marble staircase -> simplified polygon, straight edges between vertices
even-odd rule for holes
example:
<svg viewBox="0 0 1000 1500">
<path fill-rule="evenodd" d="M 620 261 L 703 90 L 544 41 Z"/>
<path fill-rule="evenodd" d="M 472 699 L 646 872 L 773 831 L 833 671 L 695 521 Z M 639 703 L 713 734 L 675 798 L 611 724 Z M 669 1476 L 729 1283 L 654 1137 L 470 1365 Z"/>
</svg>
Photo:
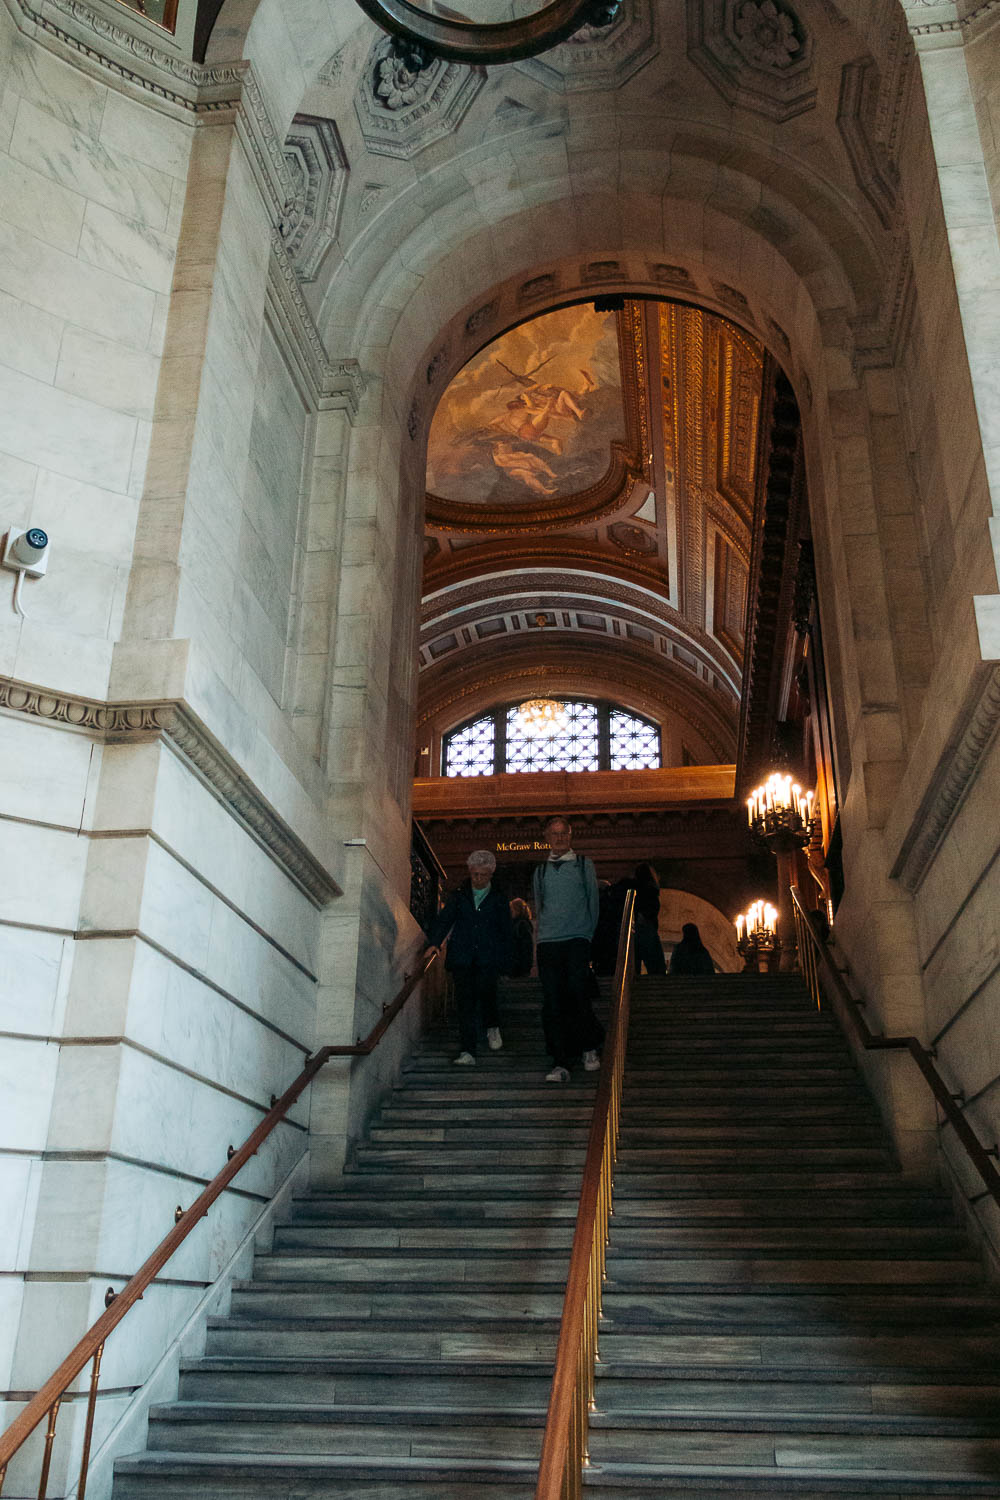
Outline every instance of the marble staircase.
<svg viewBox="0 0 1000 1500">
<path fill-rule="evenodd" d="M 635 992 L 587 1494 L 597 1500 L 638 1496 L 1000 1496 L 1000 1311 L 944 1197 L 904 1183 L 835 1023 L 811 1009 L 800 980 L 734 976 L 709 980 L 639 980 Z M 147 1452 L 117 1463 L 114 1500 L 310 1496 L 530 1500 L 534 1486 L 595 1078 L 576 1070 L 568 1087 L 545 1084 L 535 982 L 511 984 L 504 1009 L 504 1052 L 481 1052 L 476 1069 L 453 1068 L 450 1038 L 432 1035 L 412 1058 L 336 1191 L 301 1198 L 248 1282 L 236 1288 L 229 1317 L 212 1321 L 204 1356 L 183 1365 L 179 1401 L 152 1411 Z"/>
</svg>

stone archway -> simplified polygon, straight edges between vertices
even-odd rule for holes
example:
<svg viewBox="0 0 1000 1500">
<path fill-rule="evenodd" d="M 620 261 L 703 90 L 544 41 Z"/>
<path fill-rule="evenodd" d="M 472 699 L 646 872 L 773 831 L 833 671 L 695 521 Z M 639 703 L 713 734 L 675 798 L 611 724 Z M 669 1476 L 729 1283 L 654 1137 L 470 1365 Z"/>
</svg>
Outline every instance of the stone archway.
<svg viewBox="0 0 1000 1500">
<path fill-rule="evenodd" d="M 703 898 L 684 890 L 672 887 L 663 887 L 660 893 L 660 910 L 659 933 L 669 956 L 670 948 L 680 941 L 684 924 L 693 922 L 698 926 L 701 938 L 721 972 L 728 973 L 741 972 L 743 965 L 736 948 L 733 921 L 714 905 Z"/>
</svg>

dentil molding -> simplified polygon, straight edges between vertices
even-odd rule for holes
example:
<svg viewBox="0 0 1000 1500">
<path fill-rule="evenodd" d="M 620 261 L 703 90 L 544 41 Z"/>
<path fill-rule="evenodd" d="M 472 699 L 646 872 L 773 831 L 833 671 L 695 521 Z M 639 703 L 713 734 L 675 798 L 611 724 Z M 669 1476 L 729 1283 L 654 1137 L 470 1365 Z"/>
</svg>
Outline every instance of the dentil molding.
<svg viewBox="0 0 1000 1500">
<path fill-rule="evenodd" d="M 144 743 L 162 740 L 185 761 L 230 813 L 318 908 L 326 905 L 341 892 L 335 880 L 294 831 L 260 793 L 256 785 L 181 699 L 108 703 L 50 690 L 4 677 L 0 681 L 0 711 L 82 731 L 106 744 Z"/>
<path fill-rule="evenodd" d="M 145 93 L 167 110 L 202 115 L 233 111 L 239 106 L 250 65 L 244 61 L 209 66 L 194 63 L 153 44 L 80 0 L 3 0 L 20 31 L 65 59 L 74 54 L 86 71 L 100 75 L 112 87 L 117 79 Z"/>
</svg>

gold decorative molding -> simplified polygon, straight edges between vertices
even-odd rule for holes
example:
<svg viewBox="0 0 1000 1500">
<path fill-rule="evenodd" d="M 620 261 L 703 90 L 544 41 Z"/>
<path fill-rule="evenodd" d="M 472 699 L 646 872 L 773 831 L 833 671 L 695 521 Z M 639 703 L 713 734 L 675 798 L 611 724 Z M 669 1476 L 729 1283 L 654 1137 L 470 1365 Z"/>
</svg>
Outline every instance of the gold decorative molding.
<svg viewBox="0 0 1000 1500">
<path fill-rule="evenodd" d="M 84 732 L 106 744 L 164 741 L 182 759 L 242 827 L 318 908 L 326 905 L 341 892 L 337 882 L 296 833 L 261 794 L 255 784 L 183 700 L 108 702 L 57 692 L 9 678 L 0 678 L 0 711 Z"/>
</svg>

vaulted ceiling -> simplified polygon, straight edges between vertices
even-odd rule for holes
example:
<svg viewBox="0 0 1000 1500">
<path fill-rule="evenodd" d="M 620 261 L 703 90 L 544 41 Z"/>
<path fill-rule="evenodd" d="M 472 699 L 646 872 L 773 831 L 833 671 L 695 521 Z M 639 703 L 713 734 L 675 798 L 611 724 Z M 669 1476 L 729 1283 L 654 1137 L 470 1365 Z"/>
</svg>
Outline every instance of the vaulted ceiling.
<svg viewBox="0 0 1000 1500">
<path fill-rule="evenodd" d="M 735 323 L 688 304 L 620 299 L 564 307 L 514 327 L 480 351 L 449 384 L 434 414 L 428 447 L 424 582 L 420 643 L 420 746 L 433 762 L 440 734 L 491 704 L 536 693 L 580 691 L 616 698 L 673 726 L 665 741 L 665 759 L 734 760 L 742 681 L 748 575 L 759 470 L 759 435 L 766 355 L 761 345 Z"/>
</svg>

